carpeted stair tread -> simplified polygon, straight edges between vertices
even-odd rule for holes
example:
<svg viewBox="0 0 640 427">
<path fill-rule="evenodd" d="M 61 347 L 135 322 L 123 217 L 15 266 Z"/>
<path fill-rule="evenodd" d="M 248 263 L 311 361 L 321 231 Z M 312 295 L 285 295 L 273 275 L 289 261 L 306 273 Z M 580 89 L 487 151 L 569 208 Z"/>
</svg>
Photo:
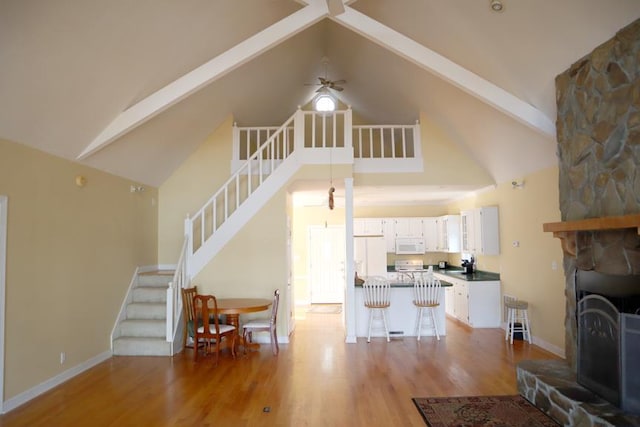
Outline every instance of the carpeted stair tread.
<svg viewBox="0 0 640 427">
<path fill-rule="evenodd" d="M 162 338 L 166 337 L 166 320 L 134 319 L 126 319 L 121 322 L 119 328 L 120 336 L 139 337 Z"/>
<path fill-rule="evenodd" d="M 165 338 L 145 337 L 119 337 L 113 341 L 113 355 L 144 356 L 156 355 L 159 356 L 170 356 L 170 344 Z"/>
</svg>

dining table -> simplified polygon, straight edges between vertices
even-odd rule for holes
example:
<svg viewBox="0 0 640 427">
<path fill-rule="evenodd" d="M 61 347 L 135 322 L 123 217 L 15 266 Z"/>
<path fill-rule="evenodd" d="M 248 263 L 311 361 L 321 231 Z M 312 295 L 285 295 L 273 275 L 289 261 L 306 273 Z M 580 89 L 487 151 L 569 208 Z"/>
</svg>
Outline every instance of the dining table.
<svg viewBox="0 0 640 427">
<path fill-rule="evenodd" d="M 226 316 L 226 323 L 235 326 L 237 335 L 236 338 L 236 342 L 246 348 L 249 347 L 259 347 L 259 344 L 255 343 L 245 343 L 243 335 L 240 331 L 239 315 L 255 312 L 266 311 L 272 303 L 272 300 L 260 298 L 218 298 L 217 303 L 218 313 Z"/>
</svg>

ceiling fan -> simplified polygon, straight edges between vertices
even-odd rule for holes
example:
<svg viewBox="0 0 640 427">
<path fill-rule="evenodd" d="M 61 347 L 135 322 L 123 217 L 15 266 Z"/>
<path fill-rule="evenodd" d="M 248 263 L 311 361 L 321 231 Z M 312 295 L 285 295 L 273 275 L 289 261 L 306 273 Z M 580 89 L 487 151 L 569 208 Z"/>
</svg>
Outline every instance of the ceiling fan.
<svg viewBox="0 0 640 427">
<path fill-rule="evenodd" d="M 316 90 L 316 92 L 320 92 L 326 89 L 330 89 L 341 92 L 345 89 L 341 85 L 346 83 L 346 80 L 342 79 L 333 81 L 322 77 L 318 77 L 320 83 L 314 84 L 321 87 Z M 308 84 L 311 85 L 313 84 Z"/>
<path fill-rule="evenodd" d="M 345 79 L 337 80 L 332 80 L 328 79 L 327 75 L 327 71 L 329 60 L 327 57 L 323 57 L 321 62 L 324 67 L 325 71 L 325 77 L 318 77 L 319 83 L 313 84 L 305 84 L 308 86 L 314 86 L 312 85 L 321 86 L 315 92 L 325 92 L 329 89 L 334 90 L 340 92 L 345 89 L 340 85 L 347 83 Z"/>
</svg>

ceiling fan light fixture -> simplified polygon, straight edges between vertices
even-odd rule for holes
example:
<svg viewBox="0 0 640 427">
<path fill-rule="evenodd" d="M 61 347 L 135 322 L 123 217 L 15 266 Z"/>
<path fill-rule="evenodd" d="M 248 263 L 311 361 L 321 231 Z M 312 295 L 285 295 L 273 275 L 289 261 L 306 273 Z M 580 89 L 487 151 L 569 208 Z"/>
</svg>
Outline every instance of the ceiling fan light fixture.
<svg viewBox="0 0 640 427">
<path fill-rule="evenodd" d="M 499 0 L 491 0 L 490 5 L 491 9 L 495 12 L 501 12 L 504 10 L 504 6 L 502 2 Z"/>
<path fill-rule="evenodd" d="M 335 111 L 336 103 L 334 99 L 327 93 L 321 93 L 314 99 L 314 107 L 317 112 L 331 112 Z"/>
</svg>

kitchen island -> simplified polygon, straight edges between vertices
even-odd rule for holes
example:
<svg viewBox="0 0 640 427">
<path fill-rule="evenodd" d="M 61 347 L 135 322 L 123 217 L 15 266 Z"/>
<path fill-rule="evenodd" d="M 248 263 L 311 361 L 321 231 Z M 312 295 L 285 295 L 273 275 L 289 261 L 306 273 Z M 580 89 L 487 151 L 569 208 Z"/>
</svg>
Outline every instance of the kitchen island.
<svg viewBox="0 0 640 427">
<path fill-rule="evenodd" d="M 413 283 L 409 282 L 391 282 L 391 289 L 390 296 L 391 304 L 386 313 L 387 321 L 390 337 L 416 336 L 415 327 L 417 308 L 413 303 Z M 369 311 L 364 305 L 364 300 L 362 286 L 355 284 L 355 305 L 356 337 L 366 337 L 368 333 Z M 453 285 L 449 282 L 441 280 L 441 284 L 443 288 L 441 295 L 440 304 L 435 310 L 436 320 L 438 324 L 438 333 L 442 336 L 446 335 L 445 307 L 446 299 L 444 289 Z M 380 329 L 372 329 L 372 337 L 384 337 L 384 332 Z M 433 330 L 423 327 L 422 332 L 422 336 L 434 336 Z"/>
</svg>

